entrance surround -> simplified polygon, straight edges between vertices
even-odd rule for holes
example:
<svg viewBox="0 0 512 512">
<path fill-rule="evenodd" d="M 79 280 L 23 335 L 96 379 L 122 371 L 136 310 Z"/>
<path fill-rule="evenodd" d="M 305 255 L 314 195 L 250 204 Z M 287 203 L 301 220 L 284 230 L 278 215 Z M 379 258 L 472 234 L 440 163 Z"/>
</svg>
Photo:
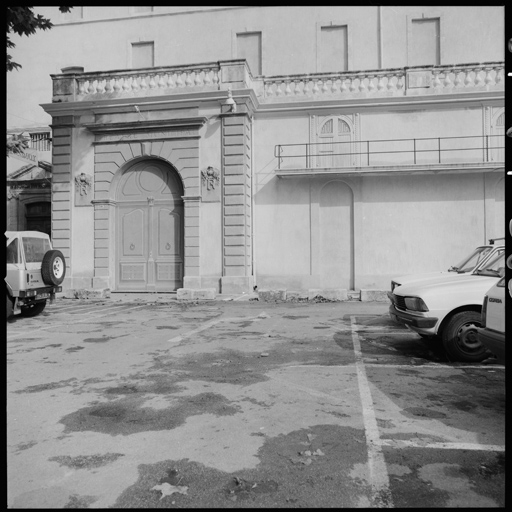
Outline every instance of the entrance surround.
<svg viewBox="0 0 512 512">
<path fill-rule="evenodd" d="M 200 246 L 199 225 L 200 186 L 199 163 L 199 129 L 206 120 L 202 117 L 168 120 L 164 122 L 155 121 L 137 124 L 127 123 L 93 124 L 85 126 L 95 135 L 94 150 L 95 154 L 94 204 L 94 267 L 93 288 L 115 288 L 114 277 L 116 273 L 116 197 L 117 185 L 125 169 L 138 162 L 153 159 L 163 162 L 175 169 L 183 186 L 184 220 L 185 232 L 184 241 L 184 273 L 183 286 L 196 288 L 200 277 L 199 250 Z"/>
</svg>

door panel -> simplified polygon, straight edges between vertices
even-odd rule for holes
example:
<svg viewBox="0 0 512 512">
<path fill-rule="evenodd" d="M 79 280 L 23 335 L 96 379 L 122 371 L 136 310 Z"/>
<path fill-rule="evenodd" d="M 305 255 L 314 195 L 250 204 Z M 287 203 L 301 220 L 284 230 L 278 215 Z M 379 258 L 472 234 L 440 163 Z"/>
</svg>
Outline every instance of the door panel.
<svg viewBox="0 0 512 512">
<path fill-rule="evenodd" d="M 154 233 L 152 238 L 154 242 L 153 248 L 153 252 L 155 259 L 156 270 L 155 275 L 155 285 L 157 290 L 163 291 L 170 288 L 174 290 L 181 286 L 183 261 L 182 256 L 182 206 L 177 206 L 173 209 L 166 206 L 161 206 L 155 205 L 155 218 L 156 222 L 153 223 Z"/>
<path fill-rule="evenodd" d="M 183 206 L 181 198 L 183 192 L 176 176 L 170 167 L 163 163 L 152 160 L 141 162 L 126 171 L 118 185 L 116 230 L 117 234 L 117 264 L 116 287 L 119 291 L 173 291 L 182 286 L 183 276 Z"/>
<path fill-rule="evenodd" d="M 147 278 L 148 241 L 147 230 L 147 207 L 135 206 L 131 206 L 127 205 L 118 207 L 118 239 L 119 257 L 118 288 L 121 290 L 132 291 L 145 291 Z"/>
</svg>

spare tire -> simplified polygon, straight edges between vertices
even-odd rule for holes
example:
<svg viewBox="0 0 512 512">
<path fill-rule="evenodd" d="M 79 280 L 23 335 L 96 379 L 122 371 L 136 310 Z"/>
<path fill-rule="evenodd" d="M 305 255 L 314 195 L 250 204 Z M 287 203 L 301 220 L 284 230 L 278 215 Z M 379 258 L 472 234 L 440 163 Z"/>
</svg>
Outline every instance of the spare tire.
<svg viewBox="0 0 512 512">
<path fill-rule="evenodd" d="M 43 258 L 41 269 L 41 272 L 43 280 L 47 285 L 60 285 L 64 280 L 66 269 L 65 259 L 61 251 L 57 250 L 51 250 L 46 252 Z"/>
</svg>

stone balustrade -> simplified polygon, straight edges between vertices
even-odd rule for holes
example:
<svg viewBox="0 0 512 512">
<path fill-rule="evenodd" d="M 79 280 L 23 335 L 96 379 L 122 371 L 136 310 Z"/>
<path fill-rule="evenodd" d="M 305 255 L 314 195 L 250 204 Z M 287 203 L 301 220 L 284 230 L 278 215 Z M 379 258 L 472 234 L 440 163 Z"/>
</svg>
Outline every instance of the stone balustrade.
<svg viewBox="0 0 512 512">
<path fill-rule="evenodd" d="M 53 102 L 95 100 L 117 97 L 137 97 L 234 89 L 253 89 L 261 103 L 294 102 L 343 98 L 356 98 L 437 94 L 491 90 L 504 88 L 504 62 L 444 66 L 432 66 L 349 72 L 304 74 L 253 78 L 245 60 L 235 60 L 184 66 L 178 66 L 86 73 L 80 68 L 72 68 L 60 75 L 53 75 Z"/>
<path fill-rule="evenodd" d="M 363 92 L 396 92 L 404 89 L 404 69 L 391 72 L 366 72 L 334 74 L 294 75 L 293 76 L 264 78 L 264 85 L 265 98 L 273 98 L 309 96 L 336 95 Z"/>
<path fill-rule="evenodd" d="M 125 97 L 138 97 L 190 93 L 204 91 L 214 91 L 230 88 L 247 88 L 252 86 L 252 78 L 245 60 L 231 60 L 211 63 L 198 64 L 185 66 L 175 66 L 148 68 L 131 70 L 119 70 L 99 72 L 83 72 L 83 68 L 75 67 L 63 69 L 62 74 L 52 75 L 53 85 L 53 102 L 86 101 Z"/>
<path fill-rule="evenodd" d="M 439 94 L 479 89 L 503 87 L 504 73 L 504 62 L 494 62 L 492 63 L 450 66 L 436 66 L 336 73 L 319 73 L 304 75 L 293 75 L 270 77 L 264 77 L 264 97 L 263 102 L 273 102 L 328 99 L 339 97 L 401 96 L 420 94 Z"/>
<path fill-rule="evenodd" d="M 457 88 L 469 88 L 483 86 L 496 86 L 503 82 L 504 76 L 504 63 L 490 63 L 487 65 L 481 64 L 458 66 L 447 66 L 434 68 L 431 70 L 432 78 L 432 87 L 436 89 L 443 89 L 445 90 Z"/>
<path fill-rule="evenodd" d="M 194 88 L 209 88 L 218 89 L 220 80 L 219 75 L 219 65 L 201 68 L 183 69 L 156 69 L 126 72 L 116 72 L 115 74 L 103 73 L 90 76 L 86 74 L 78 79 L 78 97 L 90 94 L 129 93 L 136 93 L 154 90 L 163 91 L 175 89 L 180 90 Z"/>
</svg>

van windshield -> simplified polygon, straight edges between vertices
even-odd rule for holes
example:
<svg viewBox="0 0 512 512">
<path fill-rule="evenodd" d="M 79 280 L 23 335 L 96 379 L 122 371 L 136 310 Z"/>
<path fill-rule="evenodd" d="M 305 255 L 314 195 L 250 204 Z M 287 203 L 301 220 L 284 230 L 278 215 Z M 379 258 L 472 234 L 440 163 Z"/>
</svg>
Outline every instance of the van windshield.
<svg viewBox="0 0 512 512">
<path fill-rule="evenodd" d="M 498 253 L 488 261 L 486 263 L 483 267 L 476 270 L 474 274 L 477 275 L 487 276 L 504 277 L 505 273 L 505 256 L 504 251 L 501 251 Z"/>
<path fill-rule="evenodd" d="M 481 246 L 483 247 L 477 247 L 470 255 L 466 257 L 460 262 L 456 265 L 451 267 L 449 270 L 451 272 L 466 273 L 471 271 L 479 264 L 490 254 L 494 247 Z"/>
</svg>

